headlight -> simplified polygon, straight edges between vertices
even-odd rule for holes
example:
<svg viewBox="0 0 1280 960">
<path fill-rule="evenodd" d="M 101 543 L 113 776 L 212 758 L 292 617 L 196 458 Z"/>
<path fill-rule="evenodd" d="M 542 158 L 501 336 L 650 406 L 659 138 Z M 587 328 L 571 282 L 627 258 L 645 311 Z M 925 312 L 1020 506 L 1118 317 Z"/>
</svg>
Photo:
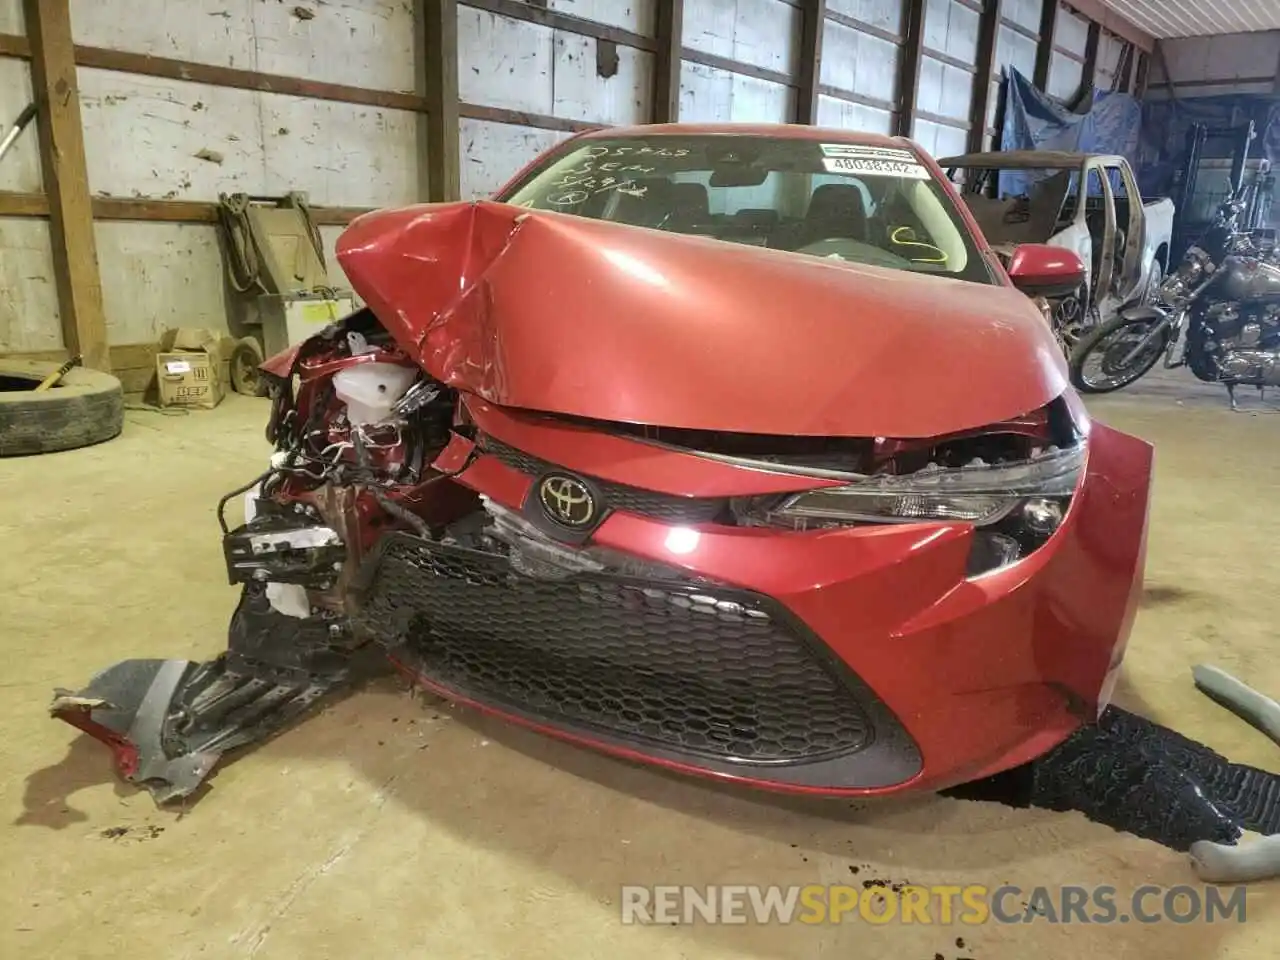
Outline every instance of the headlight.
<svg viewBox="0 0 1280 960">
<path fill-rule="evenodd" d="M 985 525 L 998 521 L 1029 497 L 1068 496 L 1074 491 L 1084 460 L 1083 445 L 1064 450 L 1051 450 L 1035 458 L 1012 464 L 990 465 L 979 463 L 953 469 L 932 465 L 907 476 L 868 477 L 846 485 L 793 495 L 770 512 L 777 518 L 831 519 L 848 521 L 899 522 L 957 521 Z"/>
<path fill-rule="evenodd" d="M 964 522 L 978 526 L 968 574 L 989 572 L 1028 555 L 1046 541 L 1062 523 L 1084 466 L 1086 446 L 1082 443 L 1067 449 L 1052 448 L 1028 460 L 990 465 L 979 462 L 953 469 L 935 465 L 905 476 L 866 477 L 845 485 L 793 495 L 766 510 L 769 525 L 799 528 L 866 523 Z"/>
</svg>

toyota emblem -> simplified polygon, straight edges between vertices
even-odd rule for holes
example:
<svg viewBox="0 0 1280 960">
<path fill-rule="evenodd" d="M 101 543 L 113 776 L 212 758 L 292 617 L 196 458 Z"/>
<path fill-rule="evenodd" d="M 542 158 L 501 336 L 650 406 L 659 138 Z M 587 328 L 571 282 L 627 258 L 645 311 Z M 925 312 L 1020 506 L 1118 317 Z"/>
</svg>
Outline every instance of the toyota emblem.
<svg viewBox="0 0 1280 960">
<path fill-rule="evenodd" d="M 539 485 L 539 500 L 544 510 L 551 519 L 564 526 L 577 529 L 590 526 L 596 518 L 597 513 L 596 502 L 589 488 L 582 482 L 572 477 L 561 475 L 552 475 L 544 478 Z"/>
</svg>

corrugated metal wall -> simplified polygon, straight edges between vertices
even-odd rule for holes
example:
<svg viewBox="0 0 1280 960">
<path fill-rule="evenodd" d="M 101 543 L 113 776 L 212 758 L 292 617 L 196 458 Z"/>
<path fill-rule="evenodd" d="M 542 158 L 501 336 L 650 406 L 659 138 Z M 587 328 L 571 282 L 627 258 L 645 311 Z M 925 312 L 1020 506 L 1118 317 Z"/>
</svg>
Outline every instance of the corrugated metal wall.
<svg viewBox="0 0 1280 960">
<path fill-rule="evenodd" d="M 486 10 L 462 8 L 460 18 L 461 99 L 473 104 L 543 114 L 558 120 L 608 124 L 642 122 L 649 116 L 653 53 L 619 45 L 619 72 L 605 79 L 592 71 L 595 61 L 590 42 L 571 41 L 562 30 L 523 21 L 510 3 L 504 14 L 477 0 Z M 1034 77 L 1046 0 L 952 0 L 925 0 L 919 73 L 910 133 L 931 154 L 946 155 L 989 144 L 997 120 L 999 72 L 1006 65 Z M 804 15 L 820 6 L 813 0 L 684 0 L 679 120 L 698 122 L 789 122 L 795 120 Z M 903 60 L 911 50 L 907 21 L 910 0 L 825 0 L 815 121 L 822 126 L 893 133 L 902 104 Z M 1134 56 L 1121 71 L 1126 40 L 1100 28 L 1096 54 L 1090 59 L 1090 21 L 1068 5 L 1052 0 L 1057 6 L 1046 87 L 1052 95 L 1070 101 L 1080 93 L 1091 62 L 1098 89 L 1132 89 Z M 538 127 L 545 118 L 528 124 L 463 119 L 463 197 L 488 194 L 539 151 L 570 134 Z M 657 0 L 617 0 L 616 5 L 555 0 L 548 8 L 654 37 Z M 1000 10 L 983 135 L 969 137 L 976 79 L 980 74 L 982 20 Z"/>
</svg>

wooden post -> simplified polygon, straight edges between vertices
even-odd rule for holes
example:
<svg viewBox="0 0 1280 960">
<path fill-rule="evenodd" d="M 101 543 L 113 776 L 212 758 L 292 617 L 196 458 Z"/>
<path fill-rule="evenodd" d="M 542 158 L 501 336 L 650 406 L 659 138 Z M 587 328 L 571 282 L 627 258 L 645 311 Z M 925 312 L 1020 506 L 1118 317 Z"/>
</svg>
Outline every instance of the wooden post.
<svg viewBox="0 0 1280 960">
<path fill-rule="evenodd" d="M 672 123 L 679 121 L 680 80 L 682 59 L 684 4 L 683 0 L 657 0 L 656 38 L 657 48 L 655 56 L 653 99 L 651 114 L 654 123 Z"/>
<path fill-rule="evenodd" d="M 459 99 L 457 22 L 457 0 L 423 0 L 423 47 L 425 55 L 425 94 L 427 102 L 427 144 L 428 198 L 435 203 L 456 200 L 461 196 L 460 177 Z"/>
<path fill-rule="evenodd" d="M 997 38 L 1003 11 L 1003 0 L 985 0 L 980 20 L 973 91 L 971 101 L 970 126 L 967 145 L 970 152 L 979 152 L 985 148 L 993 85 L 995 79 Z"/>
<path fill-rule="evenodd" d="M 1133 83 L 1135 60 L 1138 54 L 1136 45 L 1126 41 L 1122 50 L 1117 80 L 1113 82 L 1113 88 L 1126 93 L 1131 93 L 1133 89 Z"/>
<path fill-rule="evenodd" d="M 917 103 L 923 53 L 923 32 L 925 13 L 925 0 L 904 0 L 904 38 L 899 53 L 898 100 L 898 111 L 895 122 L 895 133 L 901 136 L 912 137 Z"/>
<path fill-rule="evenodd" d="M 70 355 L 80 354 L 86 367 L 109 372 L 111 368 L 86 164 L 69 5 L 69 0 L 25 0 L 25 15 L 31 54 L 31 78 L 38 110 L 37 122 L 44 188 L 49 208 L 49 230 L 64 344 Z"/>
<path fill-rule="evenodd" d="M 1096 89 L 1096 79 L 1102 27 L 1098 22 L 1090 22 L 1088 28 L 1085 52 L 1085 61 L 1082 67 L 1082 88 Z"/>
<path fill-rule="evenodd" d="M 1047 92 L 1054 47 L 1059 0 L 1043 0 L 1043 5 L 1038 38 L 1036 60 L 1033 77 L 1034 85 L 1043 92 Z"/>
<path fill-rule="evenodd" d="M 817 124 L 823 38 L 826 15 L 826 0 L 806 0 L 802 8 L 800 56 L 796 102 L 796 123 L 812 125 Z"/>
<path fill-rule="evenodd" d="M 1134 91 L 1135 98 L 1142 99 L 1147 92 L 1149 80 L 1150 58 L 1145 52 L 1135 52 L 1136 61 Z"/>
</svg>

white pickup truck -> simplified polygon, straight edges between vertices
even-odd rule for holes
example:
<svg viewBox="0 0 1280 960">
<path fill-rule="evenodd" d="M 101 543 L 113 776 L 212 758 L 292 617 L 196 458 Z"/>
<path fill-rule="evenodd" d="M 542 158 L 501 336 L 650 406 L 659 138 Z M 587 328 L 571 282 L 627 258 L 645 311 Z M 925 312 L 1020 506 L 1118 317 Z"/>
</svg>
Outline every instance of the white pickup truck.
<svg viewBox="0 0 1280 960">
<path fill-rule="evenodd" d="M 1048 151 L 1012 151 L 972 154 L 941 159 L 938 163 L 956 183 L 989 242 L 998 252 L 1021 243 L 1045 243 L 1076 251 L 1084 262 L 1089 279 L 1080 299 L 1069 298 L 1053 306 L 1062 325 L 1080 328 L 1111 317 L 1121 306 L 1153 296 L 1167 270 L 1176 208 L 1170 199 L 1142 200 L 1133 170 L 1122 156 Z M 1000 187 L 1001 173 L 1014 175 L 1016 193 Z"/>
</svg>

